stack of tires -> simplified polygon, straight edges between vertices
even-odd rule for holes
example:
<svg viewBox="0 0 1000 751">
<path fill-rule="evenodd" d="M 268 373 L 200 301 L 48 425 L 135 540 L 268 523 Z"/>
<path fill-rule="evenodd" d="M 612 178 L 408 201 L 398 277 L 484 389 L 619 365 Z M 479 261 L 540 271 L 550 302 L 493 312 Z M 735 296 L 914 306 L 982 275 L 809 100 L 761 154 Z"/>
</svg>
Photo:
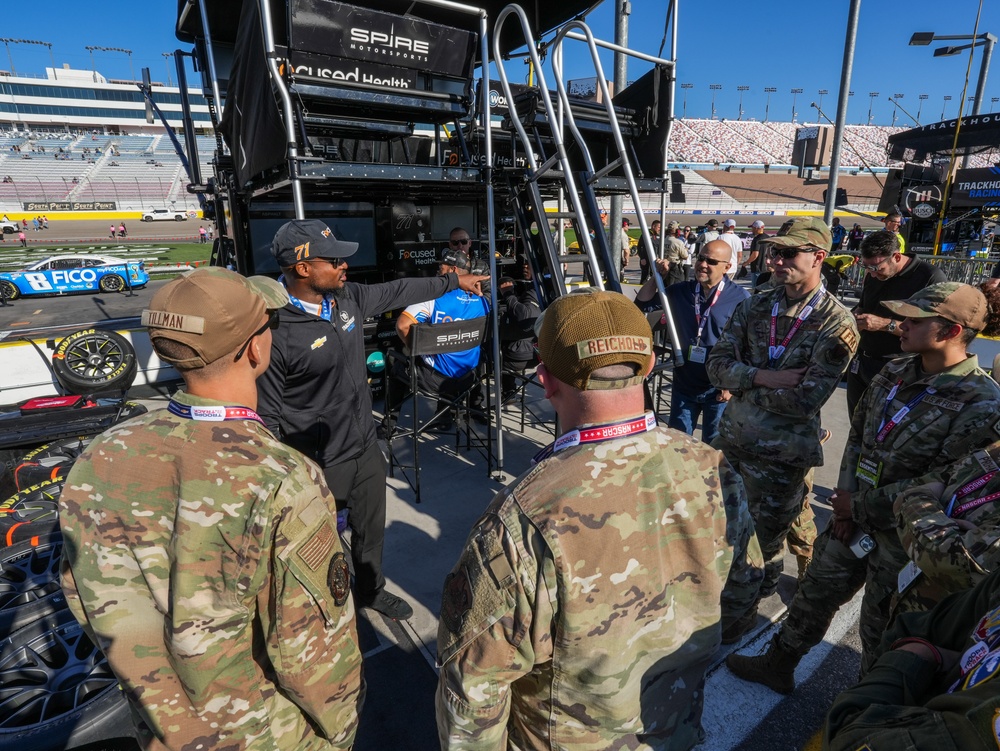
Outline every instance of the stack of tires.
<svg viewBox="0 0 1000 751">
<path fill-rule="evenodd" d="M 59 578 L 63 542 L 58 523 L 58 498 L 71 466 L 95 434 L 115 423 L 146 411 L 143 407 L 122 401 L 116 409 L 106 410 L 89 398 L 75 409 L 26 412 L 22 404 L 3 409 L 8 438 L 38 434 L 38 430 L 60 437 L 33 448 L 7 445 L 0 453 L 0 689 L 0 748 L 21 751 L 49 751 L 55 749 L 86 749 L 94 751 L 130 751 L 138 749 L 128 704 L 105 658 L 68 609 Z M 126 340 L 101 332 L 85 331 L 68 336 L 56 351 L 54 375 L 68 393 L 92 393 L 104 386 L 125 392 L 135 375 L 135 354 Z M 87 435 L 65 436 L 67 424 Z"/>
</svg>

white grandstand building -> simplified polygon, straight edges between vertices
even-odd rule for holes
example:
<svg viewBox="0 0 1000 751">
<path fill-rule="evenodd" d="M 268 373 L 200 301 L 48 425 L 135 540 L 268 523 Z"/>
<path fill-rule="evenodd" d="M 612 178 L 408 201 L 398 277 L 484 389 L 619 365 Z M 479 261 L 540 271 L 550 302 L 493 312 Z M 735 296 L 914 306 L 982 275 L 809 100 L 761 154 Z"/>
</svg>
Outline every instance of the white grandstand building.
<svg viewBox="0 0 1000 751">
<path fill-rule="evenodd" d="M 173 145 L 159 119 L 147 124 L 144 98 L 135 82 L 108 80 L 96 71 L 63 68 L 46 68 L 45 78 L 0 72 L 0 208 L 6 211 L 55 211 L 67 204 L 75 208 L 91 204 L 95 209 L 144 210 L 155 208 L 197 209 L 197 200 L 186 192 L 187 179 Z M 216 146 L 207 104 L 200 92 L 191 91 L 192 118 L 198 131 L 199 160 L 205 171 Z M 180 89 L 152 83 L 153 98 L 174 131 L 181 133 Z"/>
<path fill-rule="evenodd" d="M 197 199 L 187 192 L 187 176 L 161 121 L 147 123 L 144 99 L 135 81 L 108 80 L 97 71 L 46 68 L 44 77 L 0 72 L 0 211 L 31 211 L 86 210 L 144 211 L 154 208 L 197 210 Z M 702 183 L 707 196 L 718 196 L 710 181 L 693 171 L 774 169 L 791 168 L 791 154 L 797 128 L 806 124 L 731 120 L 677 119 L 668 145 L 671 167 L 685 171 L 689 187 L 695 192 Z M 883 172 L 899 165 L 886 159 L 887 137 L 903 129 L 881 126 L 848 125 L 845 130 L 841 166 L 845 172 Z M 191 90 L 190 98 L 203 180 L 211 175 L 210 161 L 217 146 L 206 100 L 198 90 Z M 176 134 L 181 132 L 180 89 L 153 82 L 153 97 Z M 997 161 L 997 153 L 973 156 L 971 166 L 989 166 Z"/>
</svg>

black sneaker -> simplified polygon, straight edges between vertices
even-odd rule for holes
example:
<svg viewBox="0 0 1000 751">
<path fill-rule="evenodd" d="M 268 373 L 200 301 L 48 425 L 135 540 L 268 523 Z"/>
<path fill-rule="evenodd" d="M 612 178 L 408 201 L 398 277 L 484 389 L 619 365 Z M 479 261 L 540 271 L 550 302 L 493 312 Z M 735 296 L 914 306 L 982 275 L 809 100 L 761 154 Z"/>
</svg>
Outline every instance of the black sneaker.
<svg viewBox="0 0 1000 751">
<path fill-rule="evenodd" d="M 413 616 L 413 611 L 410 605 L 403 599 L 383 589 L 375 598 L 372 602 L 361 605 L 364 607 L 372 609 L 394 620 L 406 620 Z"/>
</svg>

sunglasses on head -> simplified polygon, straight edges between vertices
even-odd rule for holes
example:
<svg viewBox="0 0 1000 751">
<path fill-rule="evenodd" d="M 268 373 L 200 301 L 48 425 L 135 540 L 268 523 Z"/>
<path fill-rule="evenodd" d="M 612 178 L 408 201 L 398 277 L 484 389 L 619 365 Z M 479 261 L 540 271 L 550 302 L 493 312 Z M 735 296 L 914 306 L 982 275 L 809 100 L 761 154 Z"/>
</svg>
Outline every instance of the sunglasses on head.
<svg viewBox="0 0 1000 751">
<path fill-rule="evenodd" d="M 256 337 L 260 336 L 268 329 L 274 330 L 278 328 L 279 323 L 277 310 L 268 311 L 268 320 L 259 329 L 252 333 L 236 354 L 234 361 L 239 361 L 247 349 L 251 341 Z"/>
<path fill-rule="evenodd" d="M 783 248 L 778 248 L 771 246 L 767 252 L 768 256 L 773 259 L 779 257 L 784 260 L 793 260 L 798 254 L 803 253 L 815 252 L 819 249 L 810 247 L 796 248 L 787 247 Z"/>
<path fill-rule="evenodd" d="M 700 262 L 704 262 L 709 265 L 713 267 L 718 265 L 722 263 L 729 263 L 726 261 L 711 258 L 703 255 L 698 255 L 696 261 Z"/>
</svg>

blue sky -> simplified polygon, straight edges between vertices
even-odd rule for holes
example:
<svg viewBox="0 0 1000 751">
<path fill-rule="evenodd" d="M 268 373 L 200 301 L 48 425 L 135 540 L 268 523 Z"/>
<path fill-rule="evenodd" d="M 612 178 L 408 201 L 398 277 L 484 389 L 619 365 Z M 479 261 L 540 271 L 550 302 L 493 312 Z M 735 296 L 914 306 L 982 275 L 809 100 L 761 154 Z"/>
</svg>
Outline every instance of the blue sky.
<svg viewBox="0 0 1000 751">
<path fill-rule="evenodd" d="M 794 100 L 799 120 L 816 121 L 810 102 L 819 102 L 821 88 L 831 92 L 822 97 L 822 107 L 832 119 L 835 115 L 849 3 L 845 0 L 740 0 L 681 0 L 677 81 L 693 85 L 687 92 L 687 116 L 710 117 L 712 108 L 711 83 L 723 86 L 715 95 L 716 115 L 735 119 L 739 113 L 739 86 L 751 87 L 743 95 L 744 118 L 763 119 L 766 101 L 765 86 L 778 89 L 770 96 L 769 119 L 791 119 L 794 87 L 804 89 Z M 973 34 L 979 0 L 911 0 L 906 3 L 862 0 L 848 123 L 866 122 L 870 104 L 875 123 L 890 124 L 895 109 L 889 95 L 903 94 L 900 105 L 925 123 L 957 115 L 969 54 L 933 58 L 934 47 L 962 42 L 935 43 L 929 47 L 910 47 L 907 42 L 914 31 L 932 31 L 940 35 Z M 143 5 L 130 0 L 104 0 L 93 4 L 72 0 L 52 0 L 5 14 L 4 34 L 9 38 L 50 42 L 57 66 L 91 69 L 91 56 L 85 45 L 131 49 L 133 70 L 150 67 L 154 79 L 163 80 L 169 74 L 162 54 L 182 46 L 173 35 L 177 3 L 173 0 L 148 0 Z M 630 47 L 655 55 L 663 35 L 665 0 L 632 0 Z M 46 47 L 11 43 L 8 48 L 17 73 L 41 75 L 52 62 Z M 125 53 L 94 51 L 97 70 L 111 78 L 130 78 L 129 58 Z M 589 19 L 599 37 L 613 39 L 613 1 L 607 0 Z M 984 99 L 983 112 L 1000 111 L 990 98 L 1000 96 L 1000 52 L 997 48 Z M 979 31 L 1000 36 L 1000 1 L 985 0 Z M 567 66 L 571 77 L 592 76 L 593 68 L 570 55 Z M 974 94 L 982 48 L 975 51 L 967 96 Z M 8 49 L 0 49 L 0 69 L 9 69 Z M 632 79 L 645 69 L 633 61 L 628 70 Z M 676 112 L 682 114 L 684 93 L 678 86 Z M 913 125 L 912 120 L 898 110 L 897 125 Z M 609 58 L 604 64 L 609 78 L 612 67 Z M 929 95 L 921 105 L 919 94 Z"/>
</svg>

